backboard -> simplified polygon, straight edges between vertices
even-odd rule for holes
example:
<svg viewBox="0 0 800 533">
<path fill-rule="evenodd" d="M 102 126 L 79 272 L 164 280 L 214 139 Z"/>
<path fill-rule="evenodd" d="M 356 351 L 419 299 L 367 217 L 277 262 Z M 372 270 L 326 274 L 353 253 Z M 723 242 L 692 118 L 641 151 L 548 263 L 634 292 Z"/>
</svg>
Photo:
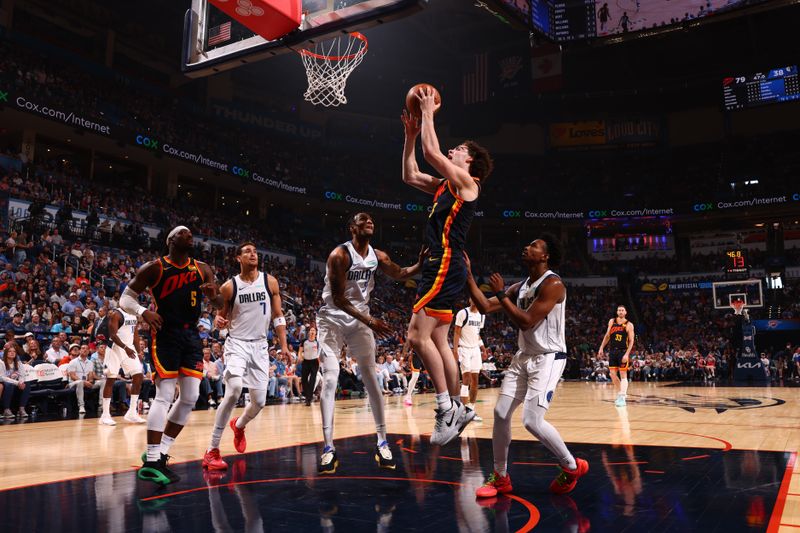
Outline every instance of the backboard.
<svg viewBox="0 0 800 533">
<path fill-rule="evenodd" d="M 746 308 L 759 308 L 764 306 L 762 283 L 760 279 L 751 279 L 738 281 L 718 282 L 712 283 L 712 287 L 715 309 L 733 309 L 732 304 L 735 301 L 743 301 Z"/>
<path fill-rule="evenodd" d="M 185 15 L 182 66 L 183 73 L 191 77 L 202 77 L 311 45 L 318 41 L 351 32 L 359 31 L 409 15 L 425 7 L 429 0 L 302 0 L 303 13 L 307 13 L 301 26 L 296 30 L 279 39 L 267 40 L 256 34 L 205 0 L 192 0 L 192 6 Z"/>
</svg>

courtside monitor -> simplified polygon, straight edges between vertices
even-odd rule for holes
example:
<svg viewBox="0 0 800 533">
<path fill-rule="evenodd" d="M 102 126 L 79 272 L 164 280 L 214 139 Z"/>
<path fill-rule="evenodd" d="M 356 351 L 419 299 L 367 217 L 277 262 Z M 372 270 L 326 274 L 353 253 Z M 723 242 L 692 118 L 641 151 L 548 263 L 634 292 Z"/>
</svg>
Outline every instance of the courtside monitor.
<svg viewBox="0 0 800 533">
<path fill-rule="evenodd" d="M 428 0 L 302 0 L 303 20 L 298 28 L 275 40 L 268 40 L 258 35 L 239 22 L 205 0 L 192 0 L 192 6 L 185 15 L 182 66 L 183 72 L 191 77 L 202 77 L 274 56 L 286 52 L 312 46 L 317 42 L 334 37 L 358 31 L 407 16 L 421 9 L 428 4 Z M 257 0 L 236 0 L 251 9 L 258 7 Z"/>
</svg>

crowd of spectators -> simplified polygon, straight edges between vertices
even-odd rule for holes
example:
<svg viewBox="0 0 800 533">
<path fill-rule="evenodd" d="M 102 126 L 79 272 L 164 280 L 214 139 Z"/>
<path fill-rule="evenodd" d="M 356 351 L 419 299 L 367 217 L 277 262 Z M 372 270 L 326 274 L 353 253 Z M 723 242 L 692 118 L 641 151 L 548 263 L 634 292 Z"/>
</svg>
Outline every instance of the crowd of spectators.
<svg viewBox="0 0 800 533">
<path fill-rule="evenodd" d="M 384 198 L 414 198 L 397 175 L 399 152 L 394 159 L 379 150 L 343 150 L 334 144 L 342 139 L 322 139 L 314 152 L 305 149 L 305 141 L 267 134 L 264 129 L 255 137 L 248 127 L 233 127 L 224 119 L 209 113 L 196 102 L 174 97 L 166 88 L 146 86 L 97 66 L 91 70 L 88 62 L 75 64 L 73 68 L 62 68 L 69 57 L 55 58 L 8 38 L 0 40 L 0 81 L 29 98 L 57 108 L 73 110 L 86 117 L 171 143 L 260 170 L 260 174 L 301 186 L 312 186 L 320 190 L 346 190 L 353 194 Z M 514 186 L 515 197 L 527 199 L 525 209 L 548 210 L 555 204 L 561 209 L 585 209 L 600 206 L 626 207 L 648 205 L 668 207 L 689 206 L 698 201 L 731 200 L 773 194 L 785 194 L 800 167 L 800 159 L 794 150 L 799 132 L 782 132 L 774 135 L 669 149 L 621 153 L 550 155 L 539 157 L 498 155 L 496 168 L 505 186 L 501 188 L 487 187 L 483 197 L 487 205 L 508 205 L 507 186 Z M 539 185 L 544 182 L 559 184 L 558 190 L 580 190 L 582 194 L 567 196 Z M 758 176 L 747 185 L 731 182 L 732 176 Z M 592 168 L 592 179 L 586 179 L 586 168 Z M 397 176 L 393 179 L 373 179 L 377 176 Z M 399 122 L 396 143 L 402 140 Z"/>
<path fill-rule="evenodd" d="M 6 332 L 8 359 L 4 361 L 4 415 L 14 417 L 11 404 L 24 406 L 30 397 L 19 370 L 19 362 L 34 366 L 45 362 L 70 365 L 68 385 L 92 398 L 103 381 L 102 367 L 79 375 L 75 372 L 83 353 L 93 362 L 102 357 L 93 337 L 99 321 L 118 304 L 120 293 L 138 267 L 159 255 L 163 234 L 153 240 L 142 234 L 140 222 L 149 221 L 164 228 L 187 220 L 195 232 L 227 237 L 264 239 L 263 234 L 243 223 L 236 231 L 227 231 L 219 219 L 219 232 L 211 225 L 212 217 L 200 218 L 189 203 L 177 206 L 149 198 L 141 189 L 123 197 L 104 191 L 69 169 L 30 164 L 27 180 L 14 170 L 3 172 L 0 188 L 9 195 L 34 201 L 31 216 L 23 223 L 9 228 L 0 248 L 0 326 Z M 605 380 L 608 375 L 607 363 L 595 356 L 609 317 L 619 302 L 629 303 L 637 310 L 637 343 L 633 353 L 631 377 L 635 380 L 714 379 L 727 374 L 731 350 L 726 332 L 731 328 L 730 318 L 712 308 L 709 291 L 640 293 L 632 300 L 615 288 L 570 287 L 568 311 L 569 352 L 568 378 Z M 323 275 L 308 259 L 324 260 L 324 254 L 305 247 L 295 254 L 294 264 L 264 257 L 264 268 L 278 277 L 287 306 L 291 352 L 283 354 L 272 351 L 273 365 L 269 396 L 277 400 L 300 398 L 298 347 L 306 337 L 320 304 Z M 408 352 L 403 349 L 408 310 L 414 299 L 415 287 L 379 277 L 371 308 L 394 327 L 395 335 L 379 342 L 377 371 L 385 393 L 401 392 L 410 373 Z M 481 383 L 496 386 L 516 349 L 516 329 L 502 317 L 490 317 L 484 333 L 489 355 Z M 200 404 L 213 406 L 223 393 L 222 333 L 213 329 L 213 309 L 207 308 L 198 326 L 208 354 Z M 231 248 L 209 244 L 206 238 L 198 242 L 195 254 L 213 265 L 219 279 L 226 279 L 237 270 Z M 364 393 L 359 366 L 345 353 L 342 357 L 341 387 L 344 394 Z M 796 377 L 796 362 L 786 354 L 764 354 L 774 367 L 772 377 Z M 599 264 L 575 253 L 561 271 L 580 275 Z M 797 284 L 787 287 L 786 319 L 800 316 Z M 485 256 L 475 263 L 500 268 L 520 263 L 509 255 Z M 120 379 L 115 391 L 115 404 L 124 409 L 130 381 Z M 394 258 L 400 261 L 414 256 L 416 245 L 400 244 Z M 342 236 L 319 234 L 318 249 L 330 249 Z M 82 226 L 75 223 L 70 213 L 73 208 L 92 214 Z M 57 205 L 58 212 L 52 221 L 42 215 L 44 205 Z M 630 262 L 637 271 L 646 271 L 653 263 L 647 259 Z M 150 337 L 146 325 L 142 324 L 142 338 Z M 149 356 L 145 343 L 141 349 L 143 357 Z M 580 250 L 580 243 L 571 243 L 570 249 Z M 148 382 L 152 379 L 150 367 L 146 365 Z M 424 375 L 420 387 L 430 386 Z M 511 274 L 525 274 L 517 267 Z M 78 408 L 84 407 L 81 393 Z M 713 376 L 708 368 L 719 369 Z M 17 416 L 26 414 L 17 407 Z M 277 241 L 270 235 L 270 246 Z"/>
</svg>

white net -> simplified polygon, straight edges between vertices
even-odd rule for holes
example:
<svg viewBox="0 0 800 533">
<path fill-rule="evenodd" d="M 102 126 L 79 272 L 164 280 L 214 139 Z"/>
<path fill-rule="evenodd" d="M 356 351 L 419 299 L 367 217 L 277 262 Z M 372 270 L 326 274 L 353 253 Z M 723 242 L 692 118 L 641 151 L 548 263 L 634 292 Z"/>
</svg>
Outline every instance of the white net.
<svg viewBox="0 0 800 533">
<path fill-rule="evenodd" d="M 321 43 L 316 43 L 313 51 L 304 49 L 299 52 L 302 58 L 306 71 L 308 80 L 308 88 L 304 94 L 304 99 L 316 105 L 323 105 L 327 107 L 336 106 L 347 103 L 345 89 L 348 77 L 361 62 L 366 54 L 368 47 L 367 39 L 360 33 L 355 32 Z"/>
</svg>

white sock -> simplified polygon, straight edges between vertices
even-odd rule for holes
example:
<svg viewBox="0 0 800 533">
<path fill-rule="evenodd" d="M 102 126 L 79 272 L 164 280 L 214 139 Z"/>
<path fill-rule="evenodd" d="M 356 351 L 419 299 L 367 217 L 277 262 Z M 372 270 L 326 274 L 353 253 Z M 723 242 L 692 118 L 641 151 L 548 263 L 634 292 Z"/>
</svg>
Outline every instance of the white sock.
<svg viewBox="0 0 800 533">
<path fill-rule="evenodd" d="M 469 387 L 466 385 L 462 384 L 461 387 L 460 393 L 460 397 L 464 397 L 464 398 L 468 397 L 469 391 Z"/>
<path fill-rule="evenodd" d="M 105 418 L 111 418 L 110 409 L 111 398 L 105 398 L 105 396 L 102 400 L 102 408 L 103 412 L 102 417 Z"/>
<path fill-rule="evenodd" d="M 444 392 L 442 393 L 437 393 L 436 396 L 437 405 L 438 409 L 443 410 L 448 410 L 451 408 L 452 404 L 451 398 L 448 392 Z"/>
<path fill-rule="evenodd" d="M 621 378 L 620 381 L 620 394 L 624 396 L 626 396 L 628 387 L 628 383 L 629 383 L 627 378 Z"/>
<path fill-rule="evenodd" d="M 452 402 L 455 406 L 455 404 L 461 403 L 461 397 L 458 395 L 451 395 L 450 398 Z"/>
<path fill-rule="evenodd" d="M 152 461 L 156 461 L 160 459 L 160 444 L 147 444 L 147 460 L 148 462 Z"/>
<path fill-rule="evenodd" d="M 160 452 L 163 454 L 168 455 L 171 447 L 176 438 L 167 436 L 166 434 L 162 434 L 161 442 L 160 447 Z"/>
<path fill-rule="evenodd" d="M 130 399 L 130 403 L 128 411 L 130 413 L 134 413 L 134 414 L 138 413 L 138 403 L 139 395 L 137 394 L 132 394 Z"/>
</svg>

